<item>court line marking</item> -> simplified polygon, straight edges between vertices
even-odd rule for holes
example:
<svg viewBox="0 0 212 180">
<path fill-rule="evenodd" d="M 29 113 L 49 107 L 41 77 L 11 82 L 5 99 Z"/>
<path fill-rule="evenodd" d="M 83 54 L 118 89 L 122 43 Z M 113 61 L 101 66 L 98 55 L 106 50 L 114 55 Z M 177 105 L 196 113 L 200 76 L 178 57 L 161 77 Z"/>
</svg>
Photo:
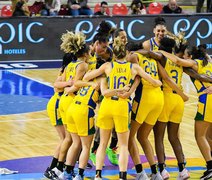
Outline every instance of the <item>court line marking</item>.
<svg viewBox="0 0 212 180">
<path fill-rule="evenodd" d="M 51 62 L 56 61 L 54 62 L 58 61 L 62 61 L 62 59 L 54 59 L 52 60 L 25 60 L 19 61 L 21 60 L 6 61 L 1 61 L 1 63 L 18 63 L 16 64 L 24 62 L 30 63 L 37 62 Z"/>
<path fill-rule="evenodd" d="M 185 106 L 192 105 L 197 105 L 199 103 L 197 102 L 193 102 L 191 103 L 185 103 Z"/>
<path fill-rule="evenodd" d="M 31 121 L 45 121 L 50 119 L 47 117 L 45 118 L 31 119 L 18 119 L 14 120 L 12 119 L 4 120 L 0 120 L 0 123 L 7 122 L 13 122 L 11 121 L 18 122 Z"/>
<path fill-rule="evenodd" d="M 27 76 L 22 74 L 19 74 L 18 71 L 11 70 L 7 70 L 12 73 L 23 77 L 37 82 L 39 83 L 53 88 L 54 87 L 50 84 L 52 83 L 44 82 L 40 81 Z M 39 70 L 40 70 L 40 69 L 39 68 Z"/>
</svg>

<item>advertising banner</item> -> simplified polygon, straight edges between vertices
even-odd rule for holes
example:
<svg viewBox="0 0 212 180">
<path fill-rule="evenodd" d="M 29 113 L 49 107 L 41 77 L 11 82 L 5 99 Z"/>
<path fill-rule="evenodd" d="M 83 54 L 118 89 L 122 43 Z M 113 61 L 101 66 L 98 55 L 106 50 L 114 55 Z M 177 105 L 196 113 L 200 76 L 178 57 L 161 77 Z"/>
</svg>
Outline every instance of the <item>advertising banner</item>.
<svg viewBox="0 0 212 180">
<path fill-rule="evenodd" d="M 49 60 L 62 59 L 63 53 L 60 49 L 61 39 L 61 35 L 67 31 L 65 30 L 79 31 L 83 31 L 87 37 L 86 40 L 89 44 L 91 42 L 98 28 L 98 24 L 103 20 L 110 22 L 114 26 L 126 30 L 129 41 L 141 42 L 146 40 L 153 36 L 154 19 L 158 16 L 150 15 L 144 15 L 140 16 L 121 16 L 95 17 L 97 16 L 89 17 L 38 17 L 0 18 L 0 61 L 18 61 Z M 212 16 L 209 14 L 199 14 L 197 15 L 163 15 L 167 25 L 167 29 L 175 34 L 176 34 L 181 30 L 185 31 L 185 36 L 188 40 L 191 46 L 202 44 L 207 44 L 207 52 L 212 56 Z"/>
</svg>

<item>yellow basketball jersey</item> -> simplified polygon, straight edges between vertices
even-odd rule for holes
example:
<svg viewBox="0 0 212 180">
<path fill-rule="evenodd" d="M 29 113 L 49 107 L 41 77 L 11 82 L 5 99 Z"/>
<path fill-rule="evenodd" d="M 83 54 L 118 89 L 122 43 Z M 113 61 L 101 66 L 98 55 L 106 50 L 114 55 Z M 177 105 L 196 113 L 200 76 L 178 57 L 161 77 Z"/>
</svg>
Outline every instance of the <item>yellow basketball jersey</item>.
<svg viewBox="0 0 212 180">
<path fill-rule="evenodd" d="M 62 92 L 56 92 L 55 91 L 54 96 L 56 96 L 59 100 L 63 94 L 63 90 Z"/>
<path fill-rule="evenodd" d="M 76 74 L 76 69 L 79 64 L 83 62 L 84 61 L 74 61 L 72 62 L 67 65 L 66 72 L 66 81 L 68 81 L 70 79 L 74 79 L 74 78 Z"/>
<path fill-rule="evenodd" d="M 202 75 L 207 75 L 211 77 L 212 75 L 212 63 L 209 62 L 206 66 L 203 66 L 203 61 L 201 60 L 196 60 L 196 61 L 198 65 L 198 73 Z M 202 82 L 198 80 L 192 79 L 193 82 L 196 88 L 198 93 L 203 91 L 207 86 L 211 86 L 211 83 Z"/>
<path fill-rule="evenodd" d="M 154 39 L 154 38 L 153 36 L 150 40 L 150 50 L 152 51 L 160 49 L 159 48 L 159 46 Z"/>
<path fill-rule="evenodd" d="M 92 55 L 94 56 L 90 56 L 88 62 L 88 70 L 92 70 L 96 69 L 97 60 L 96 55 Z"/>
<path fill-rule="evenodd" d="M 112 58 L 112 62 L 116 61 L 116 59 L 114 55 Z"/>
<path fill-rule="evenodd" d="M 145 72 L 151 75 L 151 77 L 158 80 L 159 79 L 158 72 L 157 63 L 154 59 L 150 58 L 148 58 L 140 54 L 135 53 L 138 55 L 139 61 L 139 65 L 143 68 Z M 150 83 L 142 78 L 142 84 L 145 86 L 153 86 Z"/>
<path fill-rule="evenodd" d="M 96 108 L 96 104 L 99 98 L 99 92 L 95 90 L 92 86 L 86 86 L 88 87 L 84 87 L 80 88 L 80 89 L 74 99 L 75 103 L 77 101 L 83 104 L 85 104 L 93 108 L 94 109 Z"/>
<path fill-rule="evenodd" d="M 147 58 L 143 55 L 139 53 L 133 53 L 136 54 L 138 57 L 138 62 L 139 66 L 143 67 L 142 66 L 143 62 L 142 64 L 142 61 Z"/>
<path fill-rule="evenodd" d="M 132 81 L 132 76 L 131 72 L 132 64 L 128 62 L 120 62 L 114 61 L 116 62 L 111 62 L 112 66 L 112 71 L 110 73 L 108 77 L 108 84 L 110 89 L 118 89 L 122 88 L 126 85 L 131 83 L 132 85 L 133 79 Z"/>
<path fill-rule="evenodd" d="M 168 74 L 177 85 L 178 87 L 182 89 L 182 84 L 181 86 L 182 81 L 183 67 L 178 65 L 171 61 L 172 60 L 167 59 L 165 67 L 165 69 Z M 166 91 L 172 91 L 172 90 L 164 80 L 163 82 L 163 90 Z"/>
</svg>

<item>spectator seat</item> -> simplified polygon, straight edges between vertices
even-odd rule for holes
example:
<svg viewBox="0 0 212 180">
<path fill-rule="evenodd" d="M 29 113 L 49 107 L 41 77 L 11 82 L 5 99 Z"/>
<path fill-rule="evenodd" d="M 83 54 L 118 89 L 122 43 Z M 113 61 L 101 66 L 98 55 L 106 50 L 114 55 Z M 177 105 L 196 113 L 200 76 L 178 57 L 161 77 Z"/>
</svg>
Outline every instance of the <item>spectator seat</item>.
<svg viewBox="0 0 212 180">
<path fill-rule="evenodd" d="M 12 10 L 12 6 L 10 5 L 6 5 L 2 7 L 1 14 L 2 17 L 11 17 L 13 13 Z"/>
<path fill-rule="evenodd" d="M 160 14 L 163 8 L 163 5 L 161 3 L 157 2 L 153 2 L 149 4 L 148 11 L 149 14 Z"/>
<path fill-rule="evenodd" d="M 44 9 L 45 6 L 43 2 L 42 1 L 38 2 L 40 1 L 35 1 L 32 6 L 28 6 L 30 13 L 30 15 L 37 15 L 41 13 L 39 12 L 43 9 Z"/>
<path fill-rule="evenodd" d="M 128 13 L 128 9 L 126 5 L 122 3 L 116 3 L 118 4 L 114 4 L 112 11 L 112 14 L 115 15 L 127 15 Z"/>
<path fill-rule="evenodd" d="M 67 16 L 65 15 L 70 15 L 68 6 L 63 4 L 63 6 L 62 4 L 58 13 L 58 15 L 62 15 Z"/>
</svg>

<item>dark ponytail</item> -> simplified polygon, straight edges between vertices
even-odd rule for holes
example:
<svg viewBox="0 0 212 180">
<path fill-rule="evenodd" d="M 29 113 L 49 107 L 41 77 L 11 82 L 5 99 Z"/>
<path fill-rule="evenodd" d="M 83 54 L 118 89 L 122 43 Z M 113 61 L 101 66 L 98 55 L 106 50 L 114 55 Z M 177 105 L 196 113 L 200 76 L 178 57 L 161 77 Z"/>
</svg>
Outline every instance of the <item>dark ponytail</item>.
<svg viewBox="0 0 212 180">
<path fill-rule="evenodd" d="M 191 51 L 192 59 L 199 59 L 203 61 L 203 66 L 206 66 L 208 63 L 208 59 L 206 55 L 206 46 L 202 45 L 197 46 L 199 47 L 194 46 L 194 48 L 193 46 Z"/>
<path fill-rule="evenodd" d="M 65 53 L 63 57 L 62 65 L 61 69 L 61 73 L 65 72 L 64 71 L 64 70 L 69 63 L 76 60 L 77 59 L 76 56 L 72 53 Z"/>
</svg>

